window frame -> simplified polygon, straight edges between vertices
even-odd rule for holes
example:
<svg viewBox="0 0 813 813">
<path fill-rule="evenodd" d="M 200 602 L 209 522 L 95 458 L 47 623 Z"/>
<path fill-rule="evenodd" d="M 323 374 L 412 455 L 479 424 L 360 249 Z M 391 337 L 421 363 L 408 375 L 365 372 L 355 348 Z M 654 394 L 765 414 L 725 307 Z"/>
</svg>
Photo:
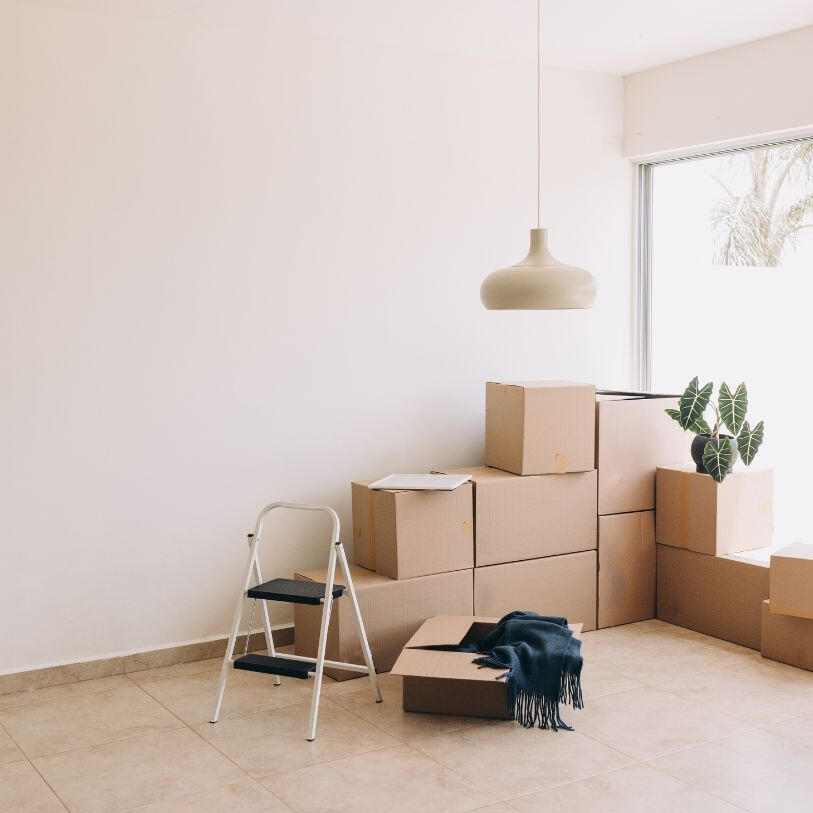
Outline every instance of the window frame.
<svg viewBox="0 0 813 813">
<path fill-rule="evenodd" d="M 636 388 L 643 391 L 651 391 L 652 373 L 652 352 L 653 214 L 654 169 L 659 166 L 697 160 L 796 144 L 813 142 L 813 135 L 809 135 L 750 143 L 689 154 L 635 162 L 635 191 L 634 195 L 635 225 L 633 310 L 635 317 L 633 370 Z"/>
</svg>

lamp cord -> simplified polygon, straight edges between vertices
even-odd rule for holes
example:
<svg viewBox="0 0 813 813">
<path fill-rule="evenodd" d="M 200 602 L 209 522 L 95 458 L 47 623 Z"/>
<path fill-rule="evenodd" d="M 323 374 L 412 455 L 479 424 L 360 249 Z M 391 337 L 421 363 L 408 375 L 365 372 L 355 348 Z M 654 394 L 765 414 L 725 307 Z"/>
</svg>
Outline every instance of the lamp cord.
<svg viewBox="0 0 813 813">
<path fill-rule="evenodd" d="M 542 178 L 542 118 L 543 114 L 542 105 L 542 44 L 541 21 L 541 0 L 537 0 L 537 228 L 541 228 L 542 204 L 541 196 Z"/>
</svg>

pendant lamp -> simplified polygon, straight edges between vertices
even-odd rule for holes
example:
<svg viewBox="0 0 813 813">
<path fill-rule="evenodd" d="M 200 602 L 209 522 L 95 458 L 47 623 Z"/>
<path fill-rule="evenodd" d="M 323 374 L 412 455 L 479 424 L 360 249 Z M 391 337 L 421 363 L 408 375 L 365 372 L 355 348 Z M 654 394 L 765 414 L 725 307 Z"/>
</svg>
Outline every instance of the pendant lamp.
<svg viewBox="0 0 813 813">
<path fill-rule="evenodd" d="M 480 291 L 481 301 L 486 308 L 492 310 L 534 310 L 583 309 L 592 307 L 596 297 L 596 287 L 592 275 L 586 270 L 564 264 L 552 256 L 548 248 L 547 229 L 541 228 L 542 213 L 541 198 L 542 142 L 542 71 L 541 0 L 537 0 L 537 228 L 530 229 L 530 248 L 526 257 L 515 265 L 493 272 L 483 281 Z"/>
</svg>

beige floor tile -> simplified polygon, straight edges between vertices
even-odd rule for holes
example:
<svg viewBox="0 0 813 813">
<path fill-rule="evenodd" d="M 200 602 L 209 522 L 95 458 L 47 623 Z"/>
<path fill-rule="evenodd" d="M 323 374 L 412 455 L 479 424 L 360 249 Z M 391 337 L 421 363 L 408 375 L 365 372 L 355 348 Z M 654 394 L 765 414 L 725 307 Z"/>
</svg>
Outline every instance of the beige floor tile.
<svg viewBox="0 0 813 813">
<path fill-rule="evenodd" d="M 168 666 L 140 670 L 127 673 L 127 678 L 138 685 L 144 685 L 152 681 L 191 676 L 206 672 L 217 671 L 222 667 L 223 658 L 217 658 L 185 663 L 181 663 Z"/>
<path fill-rule="evenodd" d="M 25 755 L 19 749 L 9 735 L 0 726 L 0 765 L 8 764 L 26 759 Z"/>
<path fill-rule="evenodd" d="M 113 813 L 157 801 L 178 797 L 244 780 L 246 775 L 188 728 L 183 728 L 109 743 L 39 758 L 34 763 L 45 779 L 73 813 Z"/>
<path fill-rule="evenodd" d="M 582 690 L 585 703 L 588 707 L 593 700 L 611 694 L 615 694 L 619 692 L 642 686 L 641 682 L 627 675 L 619 675 L 604 667 L 586 662 L 583 668 L 581 679 Z"/>
<path fill-rule="evenodd" d="M 716 640 L 701 636 L 697 639 L 688 637 L 678 627 L 658 632 L 645 632 L 620 638 L 596 638 L 583 641 L 582 650 L 585 659 L 586 669 L 593 665 L 600 667 L 614 675 L 630 677 L 646 684 L 656 684 L 670 678 L 695 674 L 717 668 L 751 662 L 754 655 L 752 651 L 741 648 L 734 649 L 722 646 Z"/>
<path fill-rule="evenodd" d="M 223 656 L 179 663 L 161 667 L 139 669 L 135 671 L 127 670 L 127 677 L 138 685 L 142 685 L 157 680 L 163 680 L 167 678 L 184 677 L 195 675 L 205 672 L 216 671 L 221 668 L 223 661 Z M 293 653 L 293 645 L 277 648 L 278 654 Z M 267 650 L 257 650 L 256 654 L 267 654 Z M 239 651 L 238 655 L 243 653 Z"/>
<path fill-rule="evenodd" d="M 280 686 L 274 685 L 272 676 L 239 670 L 230 669 L 220 716 L 221 720 L 237 715 L 263 711 L 311 701 L 313 681 L 282 677 Z M 188 724 L 193 725 L 209 721 L 220 674 L 219 669 L 205 671 L 200 673 L 149 681 L 142 684 L 144 690 Z"/>
<path fill-rule="evenodd" d="M 499 723 L 416 740 L 414 747 L 504 800 L 627 765 L 633 762 L 630 758 L 576 732 L 527 729 L 513 723 L 506 725 Z"/>
<path fill-rule="evenodd" d="M 56 686 L 30 690 L 0 696 L 0 710 L 33 703 L 54 700 L 65 700 L 76 697 L 116 688 L 126 687 L 129 683 L 124 675 L 116 675 L 92 680 L 88 680 Z"/>
<path fill-rule="evenodd" d="M 268 790 L 252 779 L 246 778 L 242 782 L 169 799 L 137 807 L 131 809 L 131 813 L 290 813 L 290 809 Z"/>
<path fill-rule="evenodd" d="M 323 695 L 332 698 L 347 694 L 366 692 L 372 697 L 372 689 L 368 677 L 364 676 L 360 678 L 343 681 L 336 681 L 326 677 L 324 682 L 322 691 Z M 400 688 L 402 684 L 401 676 L 385 673 L 377 676 L 383 694 L 389 688 Z"/>
<path fill-rule="evenodd" d="M 813 808 L 813 716 L 806 716 L 737 735 L 663 757 L 653 762 L 653 766 L 754 813 L 809 813 Z"/>
<path fill-rule="evenodd" d="M 398 813 L 441 811 L 448 813 L 472 810 L 495 799 L 444 767 L 405 745 L 342 759 L 268 779 L 266 783 L 282 800 L 299 813 L 346 812 L 365 810 Z"/>
<path fill-rule="evenodd" d="M 136 686 L 132 684 L 119 688 L 9 708 L 0 712 L 0 721 L 24 753 L 30 758 L 88 746 L 162 730 L 166 730 L 183 726 L 179 720 Z"/>
<path fill-rule="evenodd" d="M 619 625 L 591 631 L 581 634 L 582 639 L 600 639 L 614 640 L 631 635 L 647 632 L 668 632 L 668 628 L 673 626 L 656 619 L 651 619 L 645 621 Z"/>
<path fill-rule="evenodd" d="M 497 803 L 478 808 L 476 808 L 477 813 L 485 813 L 486 811 L 489 813 L 516 813 L 516 808 L 507 802 L 497 802 Z"/>
<path fill-rule="evenodd" d="M 640 760 L 647 760 L 668 753 L 750 729 L 750 724 L 717 711 L 695 708 L 678 696 L 654 687 L 642 687 L 597 699 L 585 708 L 578 721 L 578 732 Z"/>
<path fill-rule="evenodd" d="M 310 704 L 302 704 L 265 712 L 228 718 L 215 724 L 207 723 L 194 727 L 200 734 L 247 772 L 258 779 L 307 766 L 398 744 L 394 738 L 324 697 L 319 712 L 317 737 L 314 742 L 306 742 Z"/>
<path fill-rule="evenodd" d="M 736 813 L 739 809 L 700 790 L 646 765 L 636 765 L 511 800 L 511 805 L 522 813 L 615 813 L 694 813 Z"/>
<path fill-rule="evenodd" d="M 22 761 L 0 767 L 0 813 L 64 813 L 65 808 L 29 762 Z"/>
<path fill-rule="evenodd" d="M 462 728 L 478 726 L 484 723 L 513 725 L 512 721 L 489 721 L 482 718 L 409 712 L 403 711 L 402 681 L 389 681 L 382 686 L 383 703 L 375 703 L 369 689 L 351 694 L 347 693 L 332 697 L 335 702 L 362 718 L 372 723 L 403 742 L 408 742 L 423 737 L 454 731 Z"/>
<path fill-rule="evenodd" d="M 669 691 L 704 709 L 715 709 L 756 725 L 764 725 L 813 712 L 813 673 L 763 659 L 758 658 L 751 662 L 708 671 L 697 675 L 678 678 L 658 684 L 659 688 Z"/>
</svg>

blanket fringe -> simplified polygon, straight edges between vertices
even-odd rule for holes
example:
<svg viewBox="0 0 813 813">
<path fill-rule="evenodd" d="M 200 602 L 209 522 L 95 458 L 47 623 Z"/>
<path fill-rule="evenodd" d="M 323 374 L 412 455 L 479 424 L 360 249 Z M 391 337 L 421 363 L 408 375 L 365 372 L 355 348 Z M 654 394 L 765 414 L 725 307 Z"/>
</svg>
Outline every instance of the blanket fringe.
<svg viewBox="0 0 813 813">
<path fill-rule="evenodd" d="M 516 688 L 515 682 L 509 670 L 494 679 L 507 678 L 507 709 L 515 721 L 528 728 L 537 726 L 545 730 L 550 729 L 554 731 L 561 729 L 570 731 L 574 729 L 565 723 L 560 716 L 560 702 L 570 705 L 576 710 L 584 707 L 580 678 L 579 674 L 562 673 L 559 697 L 547 697 L 540 693 L 532 693 Z M 506 668 L 507 664 L 503 663 L 488 655 L 477 657 L 473 662 L 481 667 Z"/>
</svg>

